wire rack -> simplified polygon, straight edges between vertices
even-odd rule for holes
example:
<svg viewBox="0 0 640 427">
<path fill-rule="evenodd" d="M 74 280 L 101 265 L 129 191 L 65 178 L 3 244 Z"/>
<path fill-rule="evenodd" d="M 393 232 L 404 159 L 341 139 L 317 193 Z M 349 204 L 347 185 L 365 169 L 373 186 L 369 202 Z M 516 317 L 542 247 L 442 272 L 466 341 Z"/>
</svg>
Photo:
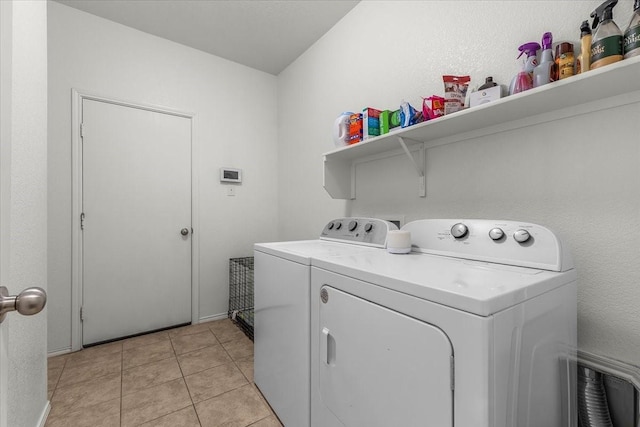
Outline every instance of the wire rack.
<svg viewBox="0 0 640 427">
<path fill-rule="evenodd" d="M 229 264 L 229 302 L 228 317 L 241 328 L 248 337 L 253 341 L 254 321 L 254 257 L 243 257 L 241 258 L 231 258 Z"/>
</svg>

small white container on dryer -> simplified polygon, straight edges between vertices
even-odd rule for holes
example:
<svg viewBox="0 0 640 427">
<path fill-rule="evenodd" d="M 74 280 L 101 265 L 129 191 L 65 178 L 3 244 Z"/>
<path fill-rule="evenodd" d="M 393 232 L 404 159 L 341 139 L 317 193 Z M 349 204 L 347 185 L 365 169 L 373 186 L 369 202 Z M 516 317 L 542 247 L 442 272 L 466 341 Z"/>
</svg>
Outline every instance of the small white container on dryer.
<svg viewBox="0 0 640 427">
<path fill-rule="evenodd" d="M 411 252 L 411 234 L 409 231 L 401 230 L 390 230 L 387 234 L 387 252 L 395 254 L 406 254 Z"/>
</svg>

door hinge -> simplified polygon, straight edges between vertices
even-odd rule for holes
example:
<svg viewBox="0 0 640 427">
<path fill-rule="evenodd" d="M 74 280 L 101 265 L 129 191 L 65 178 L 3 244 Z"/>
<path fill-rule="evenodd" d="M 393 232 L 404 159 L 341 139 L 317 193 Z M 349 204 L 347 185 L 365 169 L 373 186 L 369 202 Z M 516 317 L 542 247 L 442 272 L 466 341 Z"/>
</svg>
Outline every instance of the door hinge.
<svg viewBox="0 0 640 427">
<path fill-rule="evenodd" d="M 80 125 L 80 135 L 82 139 L 84 136 L 84 125 L 82 122 Z"/>
<path fill-rule="evenodd" d="M 455 389 L 455 370 L 454 355 L 450 356 L 450 364 L 451 380 L 450 378 L 451 384 L 451 390 L 454 391 Z"/>
<path fill-rule="evenodd" d="M 83 307 L 80 307 L 80 320 L 81 322 L 84 321 L 84 311 Z"/>
<path fill-rule="evenodd" d="M 84 223 L 85 215 L 86 214 L 82 213 L 80 215 L 80 224 L 81 230 L 84 230 Z"/>
</svg>

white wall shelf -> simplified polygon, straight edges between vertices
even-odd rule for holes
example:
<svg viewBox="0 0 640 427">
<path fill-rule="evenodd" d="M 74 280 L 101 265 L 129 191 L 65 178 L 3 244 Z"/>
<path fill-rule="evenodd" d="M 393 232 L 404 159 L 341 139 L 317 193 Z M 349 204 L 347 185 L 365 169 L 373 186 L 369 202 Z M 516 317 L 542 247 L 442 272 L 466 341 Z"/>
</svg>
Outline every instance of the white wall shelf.
<svg viewBox="0 0 640 427">
<path fill-rule="evenodd" d="M 419 181 L 419 196 L 426 197 L 426 182 L 425 153 L 428 148 L 543 122 L 611 107 L 629 102 L 624 96 L 640 90 L 640 57 L 626 60 L 518 94 L 399 130 L 331 151 L 324 154 L 324 187 L 331 197 L 338 199 L 355 199 L 355 165 L 359 162 L 396 155 L 405 151 L 417 170 Z M 421 158 L 416 161 L 412 152 L 417 149 Z M 613 102 L 602 102 L 615 97 L 619 97 Z M 637 102 L 637 95 L 632 101 Z"/>
</svg>

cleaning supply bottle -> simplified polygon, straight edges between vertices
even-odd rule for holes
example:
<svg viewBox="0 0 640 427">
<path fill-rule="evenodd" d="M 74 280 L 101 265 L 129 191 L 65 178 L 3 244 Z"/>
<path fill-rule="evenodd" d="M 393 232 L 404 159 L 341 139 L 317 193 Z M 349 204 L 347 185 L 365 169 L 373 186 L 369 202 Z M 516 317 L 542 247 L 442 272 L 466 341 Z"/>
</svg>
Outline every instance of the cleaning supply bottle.
<svg viewBox="0 0 640 427">
<path fill-rule="evenodd" d="M 554 62 L 552 51 L 552 32 L 547 32 L 543 34 L 542 41 L 542 49 L 540 64 L 536 66 L 533 72 L 533 81 L 534 87 L 542 86 L 553 81 L 552 70 Z"/>
<path fill-rule="evenodd" d="M 486 77 L 485 83 L 478 88 L 478 90 L 482 90 L 489 89 L 489 88 L 497 86 L 497 83 L 494 82 L 492 76 L 488 76 L 490 77 Z"/>
<path fill-rule="evenodd" d="M 590 26 L 588 20 L 584 20 L 580 26 L 581 34 L 581 52 L 577 59 L 576 64 L 576 74 L 583 73 L 590 70 L 591 58 L 591 49 L 592 35 Z"/>
<path fill-rule="evenodd" d="M 512 81 L 510 89 L 510 95 L 522 92 L 533 88 L 533 80 L 530 73 L 526 71 L 526 62 L 525 62 L 521 71 L 516 75 Z"/>
<path fill-rule="evenodd" d="M 555 61 L 557 68 L 557 79 L 561 80 L 574 75 L 574 58 L 573 45 L 570 43 L 564 42 L 556 45 L 556 61 Z"/>
<path fill-rule="evenodd" d="M 517 58 L 520 58 L 525 52 L 528 56 L 523 64 L 522 70 L 512 79 L 509 92 L 510 95 L 528 90 L 529 89 L 533 88 L 533 71 L 538 64 L 536 57 L 537 52 L 540 48 L 540 45 L 536 42 L 530 42 L 522 45 L 518 48 L 521 53 Z"/>
<path fill-rule="evenodd" d="M 591 48 L 591 65 L 590 69 L 595 69 L 622 60 L 623 56 L 622 32 L 613 19 L 613 9 L 619 0 L 607 0 L 589 15 L 594 18 L 592 27 L 595 31 L 592 41 Z"/>
<path fill-rule="evenodd" d="M 624 59 L 640 55 L 640 0 L 635 0 L 634 7 L 634 12 L 631 20 L 624 34 L 624 44 L 623 48 L 624 52 Z"/>
<path fill-rule="evenodd" d="M 350 116 L 354 113 L 350 112 L 344 112 L 335 120 L 333 130 L 333 136 L 334 144 L 338 147 L 347 146 L 349 143 L 349 124 Z"/>
</svg>

